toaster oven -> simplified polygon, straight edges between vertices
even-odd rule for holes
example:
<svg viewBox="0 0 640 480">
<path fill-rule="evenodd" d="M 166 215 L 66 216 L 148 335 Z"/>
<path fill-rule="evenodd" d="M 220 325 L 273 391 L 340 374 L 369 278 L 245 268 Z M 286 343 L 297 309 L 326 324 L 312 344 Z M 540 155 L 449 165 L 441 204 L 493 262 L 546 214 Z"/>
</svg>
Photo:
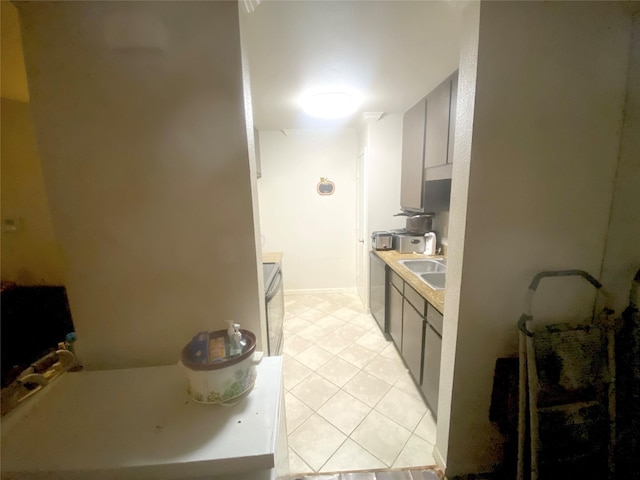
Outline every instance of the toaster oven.
<svg viewBox="0 0 640 480">
<path fill-rule="evenodd" d="M 388 231 L 374 231 L 371 235 L 372 242 L 371 243 L 373 250 L 390 250 L 393 248 L 393 244 L 392 233 Z"/>
</svg>

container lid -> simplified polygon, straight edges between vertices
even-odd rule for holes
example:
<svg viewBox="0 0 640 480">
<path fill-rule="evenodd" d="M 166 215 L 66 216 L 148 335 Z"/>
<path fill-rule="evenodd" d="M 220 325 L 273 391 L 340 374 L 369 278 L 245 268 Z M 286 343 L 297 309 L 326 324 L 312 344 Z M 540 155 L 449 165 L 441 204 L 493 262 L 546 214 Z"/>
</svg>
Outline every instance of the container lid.
<svg viewBox="0 0 640 480">
<path fill-rule="evenodd" d="M 181 358 L 182 364 L 192 370 L 203 371 L 208 371 L 222 369 L 236 364 L 253 355 L 256 345 L 256 338 L 254 334 L 248 330 L 240 329 L 245 344 L 242 349 L 242 353 L 234 356 L 225 357 L 214 362 L 204 361 L 195 354 L 205 347 L 208 354 L 209 344 L 210 340 L 217 338 L 223 338 L 228 337 L 226 330 L 220 330 L 209 332 L 204 345 L 202 343 L 202 334 L 196 335 L 182 350 Z"/>
</svg>

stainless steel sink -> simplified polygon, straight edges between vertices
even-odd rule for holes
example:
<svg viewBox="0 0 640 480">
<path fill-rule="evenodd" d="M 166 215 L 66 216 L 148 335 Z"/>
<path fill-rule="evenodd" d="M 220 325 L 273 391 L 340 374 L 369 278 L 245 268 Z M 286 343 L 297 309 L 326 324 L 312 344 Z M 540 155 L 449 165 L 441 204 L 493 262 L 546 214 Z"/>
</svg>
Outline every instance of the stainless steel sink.
<svg viewBox="0 0 640 480">
<path fill-rule="evenodd" d="M 417 260 L 401 260 L 398 262 L 407 268 L 414 273 L 419 274 L 435 272 L 446 272 L 446 266 L 436 260 L 426 259 L 419 259 Z"/>
<path fill-rule="evenodd" d="M 409 259 L 405 260 L 400 260 L 399 263 L 408 269 L 420 279 L 433 289 L 438 290 L 444 289 L 446 272 L 446 259 Z"/>
<path fill-rule="evenodd" d="M 445 285 L 445 279 L 446 273 L 425 273 L 420 275 L 420 278 L 431 287 L 436 290 L 444 289 Z"/>
</svg>

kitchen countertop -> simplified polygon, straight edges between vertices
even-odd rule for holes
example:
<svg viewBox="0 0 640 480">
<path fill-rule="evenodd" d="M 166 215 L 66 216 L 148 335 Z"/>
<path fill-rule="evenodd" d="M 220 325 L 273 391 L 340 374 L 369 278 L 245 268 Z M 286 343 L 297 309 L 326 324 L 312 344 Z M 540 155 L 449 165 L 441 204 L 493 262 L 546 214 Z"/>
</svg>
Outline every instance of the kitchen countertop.
<svg viewBox="0 0 640 480">
<path fill-rule="evenodd" d="M 436 290 L 430 287 L 407 268 L 400 264 L 398 260 L 413 259 L 440 259 L 444 256 L 431 256 L 411 253 L 407 254 L 402 254 L 394 250 L 389 250 L 385 251 L 373 251 L 380 258 L 407 283 L 413 288 L 441 313 L 444 313 L 444 289 L 440 290 Z"/>
<path fill-rule="evenodd" d="M 193 402 L 186 393 L 187 375 L 178 365 L 67 373 L 45 388 L 27 404 L 4 417 L 2 427 L 2 478 L 57 479 L 172 479 L 195 478 L 254 479 L 275 478 L 276 455 L 282 398 L 282 357 L 265 357 L 257 367 L 257 379 L 253 390 L 233 406 L 206 405 Z"/>
<path fill-rule="evenodd" d="M 281 252 L 263 252 L 262 256 L 262 260 L 263 262 L 274 263 L 282 263 L 283 253 Z"/>
</svg>

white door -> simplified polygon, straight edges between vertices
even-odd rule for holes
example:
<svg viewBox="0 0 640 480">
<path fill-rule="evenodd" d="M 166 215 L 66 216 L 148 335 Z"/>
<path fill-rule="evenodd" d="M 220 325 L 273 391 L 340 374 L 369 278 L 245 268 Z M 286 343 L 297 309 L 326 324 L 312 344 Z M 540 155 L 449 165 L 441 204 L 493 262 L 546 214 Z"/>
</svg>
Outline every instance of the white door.
<svg viewBox="0 0 640 480">
<path fill-rule="evenodd" d="M 366 166 L 365 162 L 366 154 L 366 148 L 364 153 L 359 154 L 357 158 L 356 179 L 356 243 L 356 284 L 358 293 L 365 307 L 368 309 L 369 300 L 368 299 L 368 271 L 369 267 L 368 260 L 368 248 L 366 212 L 367 212 L 366 189 Z"/>
</svg>

